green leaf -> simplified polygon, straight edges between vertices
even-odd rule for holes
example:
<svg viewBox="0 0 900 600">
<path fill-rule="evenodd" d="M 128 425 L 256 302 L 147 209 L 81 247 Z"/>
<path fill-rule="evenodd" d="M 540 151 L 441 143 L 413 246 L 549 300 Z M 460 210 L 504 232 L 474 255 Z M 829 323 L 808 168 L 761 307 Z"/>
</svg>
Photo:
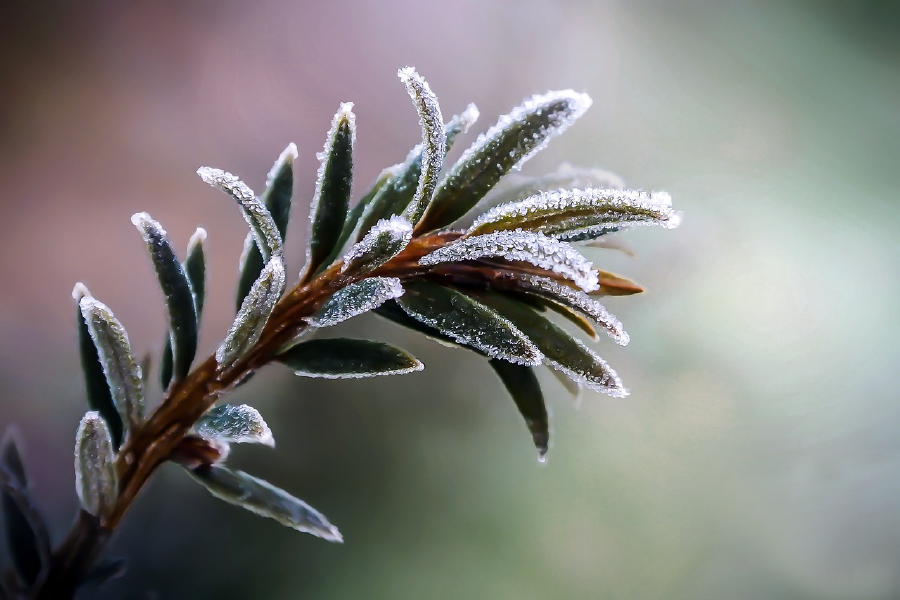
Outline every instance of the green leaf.
<svg viewBox="0 0 900 600">
<path fill-rule="evenodd" d="M 330 297 L 322 307 L 313 315 L 304 319 L 313 326 L 319 328 L 332 326 L 358 315 L 369 311 L 377 307 L 386 301 L 399 297 L 403 294 L 403 288 L 398 278 L 371 277 L 354 283 L 340 290 Z"/>
<path fill-rule="evenodd" d="M 197 317 L 198 335 L 205 298 L 206 277 L 205 272 L 205 259 L 203 244 L 207 236 L 205 229 L 198 227 L 189 241 L 186 258 L 182 265 L 190 285 Z M 171 337 L 167 335 L 165 342 L 160 365 L 160 377 L 162 389 L 166 390 L 171 382 L 173 374 L 173 355 L 171 341 Z M 149 370 L 142 368 L 145 378 Z"/>
<path fill-rule="evenodd" d="M 574 338 L 553 323 L 529 308 L 499 294 L 472 292 L 478 299 L 493 308 L 516 326 L 540 349 L 549 365 L 565 373 L 576 382 L 582 383 L 595 390 L 614 397 L 623 397 L 628 394 L 615 371 L 602 359 L 580 341 Z"/>
<path fill-rule="evenodd" d="M 378 315 L 394 323 L 407 328 L 415 332 L 423 334 L 428 338 L 445 346 L 456 348 L 464 348 L 469 349 L 483 356 L 487 356 L 486 354 L 476 349 L 457 342 L 449 336 L 444 334 L 439 330 L 411 317 L 395 300 L 389 300 L 372 311 Z"/>
<path fill-rule="evenodd" d="M 268 320 L 284 289 L 285 283 L 285 274 L 282 258 L 273 255 L 246 297 L 225 339 L 217 349 L 215 356 L 220 367 L 230 365 L 242 357 L 255 345 L 262 333 Z"/>
<path fill-rule="evenodd" d="M 553 272 L 570 280 L 586 291 L 596 290 L 598 286 L 598 277 L 590 262 L 569 243 L 549 237 L 537 232 L 517 230 L 513 231 L 501 231 L 470 237 L 460 238 L 426 255 L 418 261 L 420 265 L 435 265 L 448 262 L 469 261 L 487 258 L 500 258 L 510 261 L 523 261 Z"/>
<path fill-rule="evenodd" d="M 297 344 L 275 358 L 293 370 L 297 375 L 309 377 L 330 379 L 363 378 L 376 376 L 405 374 L 422 370 L 424 365 L 408 353 L 400 349 L 385 343 L 368 340 L 341 338 L 315 339 Z"/>
<path fill-rule="evenodd" d="M 110 388 L 105 375 L 98 351 L 80 307 L 81 300 L 85 297 L 90 297 L 90 291 L 82 284 L 77 282 L 72 293 L 77 305 L 77 325 L 81 363 L 84 376 L 88 407 L 99 412 L 109 428 L 114 447 L 118 449 L 123 439 L 123 423 L 115 404 Z"/>
<path fill-rule="evenodd" d="M 269 211 L 256 196 L 252 189 L 234 175 L 225 171 L 208 167 L 200 167 L 197 172 L 203 181 L 212 186 L 217 188 L 231 196 L 241 206 L 243 215 L 251 229 L 258 248 L 264 261 L 268 262 L 272 256 L 281 256 L 283 252 L 283 242 L 282 237 L 274 220 Z"/>
<path fill-rule="evenodd" d="M 143 422 L 145 408 L 141 372 L 133 355 L 126 331 L 107 306 L 86 294 L 79 302 L 81 311 L 98 352 L 106 380 L 111 391 L 114 403 L 125 426 L 126 432 L 131 432 Z"/>
<path fill-rule="evenodd" d="M 201 437 L 218 442 L 229 443 L 257 443 L 273 447 L 275 442 L 271 431 L 259 412 L 254 408 L 246 404 L 238 405 L 224 404 L 212 408 L 202 417 L 198 421 L 193 430 Z"/>
<path fill-rule="evenodd" d="M 396 301 L 410 316 L 435 329 L 459 343 L 471 346 L 494 358 L 498 358 L 519 364 L 532 365 L 540 364 L 542 357 L 538 348 L 515 325 L 492 309 L 453 289 L 425 281 L 411 281 L 405 284 L 406 293 Z"/>
<path fill-rule="evenodd" d="M 75 471 L 76 489 L 82 508 L 91 514 L 102 519 L 109 515 L 115 505 L 118 491 L 118 482 L 115 466 L 115 454 L 106 424 L 98 412 L 90 411 L 82 418 L 76 435 L 75 458 Z"/>
<path fill-rule="evenodd" d="M 280 235 L 283 243 L 286 238 L 287 228 L 290 216 L 290 210 L 294 184 L 293 167 L 298 154 L 295 144 L 290 143 L 275 162 L 267 177 L 267 186 L 260 199 L 262 203 L 269 212 Z M 236 310 L 238 310 L 247 294 L 264 267 L 265 263 L 258 247 L 254 243 L 251 233 L 245 243 L 245 251 L 241 257 L 236 303 Z"/>
<path fill-rule="evenodd" d="M 477 235 L 500 231 L 521 229 L 538 232 L 562 240 L 577 241 L 589 239 L 624 228 L 645 225 L 659 225 L 668 228 L 675 228 L 681 220 L 679 214 L 672 210 L 668 194 L 625 190 L 588 188 L 583 190 L 578 189 L 543 192 L 518 201 L 494 207 L 476 219 L 468 231 L 468 235 Z"/>
<path fill-rule="evenodd" d="M 8 428 L 0 445 L 0 508 L 2 508 L 5 534 L 12 564 L 23 582 L 27 585 L 33 584 L 38 578 L 42 570 L 50 562 L 50 542 L 46 527 L 30 496 L 26 472 L 15 440 L 16 435 L 12 429 Z"/>
<path fill-rule="evenodd" d="M 194 296 L 191 285 L 184 268 L 177 258 L 161 226 L 146 213 L 138 213 L 132 216 L 132 221 L 141 233 L 147 245 L 167 307 L 173 354 L 173 375 L 175 381 L 182 381 L 188 374 L 196 352 L 198 341 L 198 320 Z"/>
<path fill-rule="evenodd" d="M 208 465 L 188 471 L 194 479 L 203 485 L 214 496 L 234 505 L 239 506 L 261 516 L 271 518 L 285 526 L 320 537 L 328 541 L 343 542 L 341 534 L 323 515 L 301 500 L 274 486 L 267 482 L 240 471 L 234 471 L 219 465 Z"/>
<path fill-rule="evenodd" d="M 571 309 L 591 319 L 603 328 L 610 337 L 619 345 L 627 345 L 631 339 L 618 319 L 612 314 L 598 301 L 581 291 L 562 284 L 549 278 L 525 274 L 512 274 L 508 277 L 499 278 L 494 281 L 494 286 L 503 289 L 532 293 L 554 302 L 549 306 L 575 323 L 594 337 L 597 334 L 584 327 L 572 314 L 560 309 L 560 305 L 565 308 Z"/>
<path fill-rule="evenodd" d="M 586 111 L 592 102 L 587 95 L 567 90 L 531 97 L 478 138 L 450 170 L 437 187 L 431 204 L 416 228 L 416 234 L 428 232 L 451 224 L 464 215 L 497 184 L 501 177 L 511 170 L 516 169 L 547 144 L 549 139 L 562 132 Z"/>
<path fill-rule="evenodd" d="M 348 213 L 353 174 L 353 148 L 356 136 L 355 117 L 352 111 L 353 103 L 343 103 L 335 116 L 327 137 L 323 153 L 319 155 L 321 163 L 318 173 L 315 195 L 310 208 L 310 216 L 311 228 L 304 275 L 300 281 L 304 281 L 316 274 L 324 264 L 325 259 L 331 255 L 339 241 Z"/>
<path fill-rule="evenodd" d="M 389 219 L 378 221 L 359 242 L 352 247 L 342 259 L 341 273 L 348 272 L 361 275 L 369 272 L 384 264 L 402 251 L 408 245 L 412 238 L 412 226 L 409 221 L 402 217 L 393 216 Z"/>
<path fill-rule="evenodd" d="M 338 256 L 359 225 L 360 220 L 372 201 L 382 189 L 386 185 L 391 181 L 392 177 L 396 176 L 399 170 L 402 165 L 394 165 L 383 170 L 376 180 L 371 188 L 348 213 L 341 233 L 329 258 L 325 260 L 323 264 L 331 264 Z"/>
<path fill-rule="evenodd" d="M 542 391 L 533 367 L 518 365 L 492 358 L 489 363 L 503 383 L 522 415 L 528 428 L 532 435 L 533 441 L 538 451 L 539 460 L 543 461 L 548 449 L 549 439 L 549 419 Z"/>
<path fill-rule="evenodd" d="M 378 221 L 403 213 L 410 204 L 418 188 L 418 183 L 421 177 L 423 156 L 423 145 L 419 144 L 413 148 L 404 162 L 391 168 L 395 171 L 389 181 L 372 201 L 360 228 L 358 239 L 367 234 Z M 463 112 L 455 116 L 444 126 L 445 142 L 445 155 L 451 148 L 457 136 L 467 131 L 480 115 L 474 104 L 469 104 Z"/>
<path fill-rule="evenodd" d="M 419 220 L 431 200 L 441 170 L 446 149 L 446 142 L 442 116 L 437 98 L 426 81 L 411 66 L 398 70 L 398 75 L 406 87 L 418 113 L 423 135 L 421 172 L 413 198 L 404 215 L 413 224 Z"/>
</svg>

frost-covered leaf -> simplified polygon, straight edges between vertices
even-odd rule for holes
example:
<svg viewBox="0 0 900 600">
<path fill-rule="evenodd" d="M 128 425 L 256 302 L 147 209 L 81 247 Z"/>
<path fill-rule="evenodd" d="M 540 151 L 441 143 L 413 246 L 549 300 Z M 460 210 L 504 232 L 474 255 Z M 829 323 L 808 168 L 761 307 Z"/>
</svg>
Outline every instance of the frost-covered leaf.
<svg viewBox="0 0 900 600">
<path fill-rule="evenodd" d="M 133 355 L 126 331 L 107 306 L 86 294 L 79 302 L 81 311 L 98 352 L 105 376 L 112 394 L 113 400 L 127 432 L 132 431 L 143 422 L 145 408 L 141 372 Z"/>
<path fill-rule="evenodd" d="M 283 242 L 286 238 L 294 183 L 293 166 L 298 154 L 295 144 L 290 143 L 275 162 L 267 177 L 267 187 L 259 199 L 270 213 Z M 236 311 L 239 309 L 244 299 L 265 265 L 263 258 L 254 242 L 252 232 L 245 242 L 245 251 L 241 256 L 236 303 Z"/>
<path fill-rule="evenodd" d="M 561 133 L 587 110 L 591 104 L 589 96 L 569 90 L 564 90 L 531 97 L 479 137 L 450 170 L 438 186 L 431 204 L 416 228 L 416 233 L 426 232 L 449 225 L 464 215 L 493 188 L 504 174 L 519 167 L 533 155 L 544 147 L 551 138 Z"/>
<path fill-rule="evenodd" d="M 533 275 L 515 274 L 508 277 L 498 279 L 494 284 L 504 288 L 531 292 L 550 299 L 585 315 L 601 326 L 616 343 L 623 346 L 628 344 L 630 339 L 619 320 L 612 314 L 599 302 L 583 292 L 564 285 L 551 279 Z"/>
<path fill-rule="evenodd" d="M 85 384 L 88 405 L 91 409 L 99 412 L 108 425 L 113 443 L 116 449 L 121 445 L 123 437 L 123 424 L 107 381 L 96 345 L 91 335 L 80 305 L 82 298 L 91 296 L 89 291 L 82 283 L 76 283 L 72 294 L 78 306 L 76 312 L 80 355 Z"/>
<path fill-rule="evenodd" d="M 404 215 L 411 223 L 416 223 L 422 215 L 431 199 L 441 170 L 446 149 L 446 141 L 442 115 L 437 98 L 426 81 L 411 66 L 398 70 L 398 75 L 405 86 L 417 110 L 423 135 L 421 170 L 415 194 Z"/>
<path fill-rule="evenodd" d="M 322 307 L 313 315 L 304 319 L 311 325 L 319 328 L 332 326 L 358 315 L 369 311 L 389 300 L 397 298 L 403 294 L 403 289 L 398 278 L 371 277 L 352 284 L 340 290 L 330 297 Z"/>
<path fill-rule="evenodd" d="M 212 186 L 217 188 L 230 195 L 241 206 L 244 217 L 250 227 L 263 260 L 267 263 L 271 256 L 280 256 L 283 251 L 283 241 L 275 222 L 269 211 L 248 186 L 234 175 L 225 171 L 208 167 L 200 167 L 197 172 L 203 181 Z"/>
<path fill-rule="evenodd" d="M 413 148 L 404 162 L 392 167 L 395 171 L 390 180 L 372 201 L 360 228 L 359 238 L 365 235 L 379 220 L 403 213 L 410 204 L 418 188 L 418 184 L 422 170 L 423 152 L 423 145 L 419 144 Z M 479 115 L 477 107 L 470 103 L 463 112 L 453 117 L 444 125 L 445 143 L 445 157 L 458 135 L 466 132 L 477 119 Z"/>
<path fill-rule="evenodd" d="M 323 515 L 301 500 L 274 486 L 267 482 L 240 471 L 233 471 L 222 466 L 210 465 L 188 471 L 192 477 L 207 488 L 213 496 L 246 509 L 260 516 L 271 518 L 285 526 L 320 537 L 328 541 L 343 542 L 341 534 Z"/>
<path fill-rule="evenodd" d="M 598 341 L 600 338 L 594 326 L 589 319 L 580 312 L 570 307 L 545 297 L 542 302 L 545 308 L 548 308 L 562 316 L 589 336 L 592 341 Z"/>
<path fill-rule="evenodd" d="M 515 325 L 492 309 L 453 289 L 426 281 L 412 281 L 405 284 L 406 293 L 395 301 L 411 316 L 463 345 L 471 346 L 492 357 L 519 364 L 534 365 L 540 364 L 542 356 L 537 347 Z"/>
<path fill-rule="evenodd" d="M 469 236 L 505 230 L 521 229 L 539 232 L 558 239 L 576 241 L 589 239 L 624 228 L 645 225 L 658 225 L 673 229 L 680 221 L 680 216 L 672 210 L 670 197 L 663 192 L 652 193 L 630 190 L 588 188 L 542 192 L 524 199 L 494 207 L 476 219 L 468 231 Z"/>
<path fill-rule="evenodd" d="M 230 443 L 257 443 L 273 447 L 275 443 L 270 429 L 258 411 L 254 408 L 246 404 L 238 405 L 224 404 L 212 408 L 198 421 L 194 427 L 195 432 L 201 437 L 219 442 Z"/>
<path fill-rule="evenodd" d="M 296 345 L 275 358 L 295 371 L 297 375 L 309 377 L 330 379 L 363 378 L 384 375 L 400 375 L 422 370 L 424 365 L 407 352 L 385 343 L 368 340 L 343 338 L 312 339 Z"/>
<path fill-rule="evenodd" d="M 525 306 L 498 294 L 478 293 L 478 299 L 494 309 L 510 321 L 530 339 L 544 355 L 547 364 L 567 374 L 570 378 L 595 390 L 614 397 L 623 397 L 628 394 L 615 371 L 602 359 L 580 341 L 574 338 L 547 319 Z"/>
<path fill-rule="evenodd" d="M 3 515 L 3 526 L 12 564 L 24 583 L 30 585 L 36 581 L 43 567 L 50 563 L 50 542 L 46 526 L 31 499 L 26 472 L 16 441 L 16 435 L 12 429 L 8 427 L 0 444 L 0 505 Z"/>
<path fill-rule="evenodd" d="M 538 451 L 539 460 L 543 460 L 549 446 L 549 419 L 542 391 L 533 367 L 519 365 L 496 359 L 491 359 L 489 363 L 504 385 L 516 404 L 531 434 L 535 445 Z"/>
<path fill-rule="evenodd" d="M 586 291 L 596 290 L 598 286 L 597 273 L 591 267 L 591 263 L 568 243 L 551 238 L 540 233 L 517 230 L 512 231 L 500 231 L 483 235 L 463 238 L 450 243 L 430 253 L 419 260 L 420 265 L 434 265 L 447 262 L 477 260 L 476 259 L 497 257 L 512 261 L 523 261 L 554 272 L 570 280 Z"/>
<path fill-rule="evenodd" d="M 369 272 L 380 266 L 401 252 L 409 243 L 412 237 L 412 226 L 409 221 L 402 217 L 393 216 L 389 219 L 380 221 L 368 231 L 366 235 L 350 249 L 342 259 L 342 266 L 341 271 L 362 274 Z"/>
<path fill-rule="evenodd" d="M 232 364 L 252 348 L 259 338 L 284 289 L 285 283 L 285 274 L 282 258 L 273 255 L 245 299 L 225 339 L 216 351 L 216 362 L 221 366 Z"/>
<path fill-rule="evenodd" d="M 91 514 L 102 519 L 109 515 L 115 505 L 118 489 L 117 477 L 115 467 L 115 455 L 107 426 L 98 412 L 90 410 L 82 419 L 77 430 L 75 450 L 75 473 L 76 489 L 82 508 Z"/>
<path fill-rule="evenodd" d="M 342 103 L 333 120 L 331 128 L 328 133 L 323 152 L 318 155 L 321 162 L 318 172 L 315 194 L 310 207 L 310 232 L 304 276 L 300 280 L 305 280 L 317 273 L 321 267 L 327 267 L 324 261 L 331 254 L 339 240 L 348 213 L 353 174 L 353 149 L 356 135 L 355 120 L 352 103 Z"/>
<path fill-rule="evenodd" d="M 394 323 L 407 328 L 415 332 L 420 333 L 444 346 L 456 348 L 468 348 L 483 356 L 487 356 L 486 354 L 478 350 L 462 344 L 438 330 L 412 317 L 403 309 L 399 305 L 396 301 L 391 300 L 384 303 L 373 311 L 380 316 Z"/>
<path fill-rule="evenodd" d="M 198 345 L 198 319 L 196 311 L 196 303 L 190 282 L 184 268 L 177 258 L 161 226 L 146 213 L 142 212 L 132 216 L 132 221 L 141 233 L 148 248 L 160 286 L 164 294 L 169 320 L 169 334 L 171 342 L 173 358 L 173 376 L 175 381 L 181 381 L 189 372 Z"/>
<path fill-rule="evenodd" d="M 206 275 L 205 255 L 203 245 L 207 236 L 205 229 L 198 227 L 190 239 L 188 246 L 186 259 L 182 264 L 185 273 L 190 284 L 196 315 L 198 330 L 198 336 L 203 306 L 205 301 Z M 162 389 L 167 390 L 173 376 L 173 356 L 171 336 L 167 336 L 165 342 L 160 364 L 160 377 Z M 150 369 L 141 367 L 145 379 Z M 145 358 L 149 362 L 149 355 Z"/>
</svg>

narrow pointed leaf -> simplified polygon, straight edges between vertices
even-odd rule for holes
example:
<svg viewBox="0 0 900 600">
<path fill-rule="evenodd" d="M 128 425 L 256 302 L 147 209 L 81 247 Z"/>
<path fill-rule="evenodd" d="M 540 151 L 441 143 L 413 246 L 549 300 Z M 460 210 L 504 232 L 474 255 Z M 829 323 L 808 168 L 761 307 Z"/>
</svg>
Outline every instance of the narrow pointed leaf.
<svg viewBox="0 0 900 600">
<path fill-rule="evenodd" d="M 496 280 L 495 285 L 507 289 L 531 292 L 559 303 L 567 307 L 575 310 L 588 317 L 601 326 L 616 343 L 623 346 L 629 344 L 630 338 L 619 320 L 612 314 L 599 302 L 583 292 L 561 284 L 548 278 L 531 275 L 515 275 Z"/>
<path fill-rule="evenodd" d="M 245 299 L 225 339 L 216 351 L 216 361 L 221 366 L 232 364 L 252 348 L 259 338 L 284 289 L 285 283 L 285 273 L 283 263 L 279 256 L 273 256 L 265 267 Z"/>
<path fill-rule="evenodd" d="M 239 405 L 226 404 L 217 406 L 211 409 L 197 422 L 194 429 L 199 436 L 207 439 L 225 443 L 257 443 L 273 447 L 275 444 L 272 432 L 258 411 L 254 408 L 245 404 Z"/>
<path fill-rule="evenodd" d="M 540 364 L 542 356 L 537 347 L 515 325 L 492 309 L 453 289 L 425 281 L 412 281 L 405 284 L 406 293 L 396 301 L 410 316 L 439 331 L 459 343 L 471 346 L 494 358 L 498 358 L 519 364 L 532 365 Z"/>
<path fill-rule="evenodd" d="M 524 199 L 494 207 L 476 219 L 468 231 L 468 235 L 478 235 L 498 231 L 520 229 L 535 231 L 563 240 L 577 241 L 589 239 L 624 228 L 645 225 L 657 225 L 669 228 L 677 227 L 681 217 L 672 209 L 668 194 L 625 190 L 588 188 L 583 190 L 577 189 L 542 192 Z"/>
<path fill-rule="evenodd" d="M 272 256 L 280 256 L 283 251 L 283 242 L 277 226 L 271 214 L 248 186 L 234 175 L 225 171 L 208 167 L 201 167 L 197 172 L 201 179 L 208 184 L 221 190 L 231 196 L 241 206 L 244 217 L 250 227 L 261 255 L 267 263 Z"/>
<path fill-rule="evenodd" d="M 290 143 L 275 162 L 267 177 L 267 187 L 259 199 L 269 212 L 284 244 L 286 236 L 294 185 L 293 166 L 298 154 L 295 144 Z M 245 251 L 241 256 L 236 303 L 236 310 L 238 310 L 247 294 L 266 264 L 258 248 L 253 241 L 253 234 L 250 234 L 245 245 Z"/>
<path fill-rule="evenodd" d="M 401 165 L 394 165 L 383 170 L 371 188 L 348 213 L 347 217 L 340 235 L 331 254 L 324 264 L 331 264 L 340 254 L 349 239 L 351 239 L 368 207 L 373 200 L 398 172 Z M 364 237 L 361 233 L 360 237 Z"/>
<path fill-rule="evenodd" d="M 598 280 L 599 288 L 589 293 L 592 296 L 623 296 L 641 293 L 644 291 L 640 285 L 623 277 L 604 271 L 598 271 Z"/>
<path fill-rule="evenodd" d="M 319 156 L 321 163 L 319 168 L 315 194 L 310 209 L 310 219 L 311 225 L 305 270 L 306 276 L 300 279 L 306 279 L 319 271 L 321 267 L 325 267 L 324 261 L 333 251 L 340 237 L 348 213 L 353 174 L 353 148 L 356 136 L 355 117 L 352 111 L 353 103 L 343 103 L 335 116 L 325 144 L 324 151 Z"/>
<path fill-rule="evenodd" d="M 385 375 L 400 375 L 422 370 L 424 365 L 407 352 L 385 343 L 368 340 L 342 338 L 312 339 L 296 345 L 275 358 L 293 370 L 298 375 L 307 377 L 333 379 L 354 378 L 364 378 Z"/>
<path fill-rule="evenodd" d="M 233 471 L 222 466 L 212 465 L 188 471 L 194 479 L 206 487 L 211 494 L 227 502 L 241 507 L 261 516 L 271 518 L 283 525 L 299 531 L 309 533 L 331 542 L 343 542 L 342 537 L 338 529 L 321 514 L 306 503 L 269 483 L 238 470 Z"/>
<path fill-rule="evenodd" d="M 82 284 L 78 283 L 73 290 L 73 297 L 78 305 L 76 313 L 80 354 L 87 396 L 87 403 L 90 408 L 99 412 L 108 425 L 113 443 L 116 449 L 121 445 L 123 437 L 123 423 L 115 404 L 112 393 L 106 378 L 97 348 L 91 334 L 81 309 L 80 304 L 82 298 L 91 296 L 89 290 Z"/>
<path fill-rule="evenodd" d="M 543 300 L 544 305 L 556 313 L 562 316 L 577 327 L 583 332 L 589 336 L 592 341 L 598 341 L 600 338 L 595 328 L 589 319 L 585 317 L 582 313 L 570 307 L 545 297 Z"/>
<path fill-rule="evenodd" d="M 16 571 L 25 585 L 31 585 L 37 580 L 43 568 L 50 563 L 50 542 L 46 527 L 30 496 L 27 477 L 21 457 L 15 441 L 15 435 L 11 429 L 7 429 L 0 447 L 0 505 L 3 515 L 3 527 L 9 550 L 9 556 Z"/>
<path fill-rule="evenodd" d="M 462 344 L 438 330 L 412 317 L 395 301 L 391 300 L 386 302 L 374 310 L 376 314 L 398 325 L 405 327 L 410 330 L 424 335 L 428 338 L 445 346 L 455 348 L 468 348 L 483 356 L 487 356 L 486 354 L 478 350 Z"/>
<path fill-rule="evenodd" d="M 205 296 L 206 279 L 205 268 L 205 256 L 203 246 L 208 233 L 202 228 L 197 228 L 189 241 L 186 258 L 182 265 L 190 285 L 197 319 L 198 336 Z M 173 354 L 171 337 L 167 336 L 165 342 L 160 364 L 160 378 L 163 391 L 167 389 L 173 377 Z M 150 370 L 142 368 L 145 377 Z"/>
<path fill-rule="evenodd" d="M 541 460 L 547 453 L 549 442 L 549 418 L 540 384 L 535 374 L 533 367 L 518 365 L 492 358 L 489 363 L 500 379 L 513 399 L 531 434 Z"/>
<path fill-rule="evenodd" d="M 382 265 L 401 252 L 410 243 L 412 236 L 412 226 L 409 221 L 402 217 L 393 216 L 389 219 L 380 221 L 368 231 L 366 235 L 350 249 L 342 259 L 341 271 L 360 274 L 369 272 Z"/>
<path fill-rule="evenodd" d="M 423 135 L 421 170 L 415 194 L 404 215 L 412 223 L 416 223 L 424 212 L 432 197 L 441 170 L 446 149 L 446 141 L 442 115 L 437 98 L 426 81 L 411 66 L 399 70 L 398 74 L 415 106 L 418 114 Z"/>
<path fill-rule="evenodd" d="M 423 144 L 418 144 L 409 154 L 405 162 L 395 165 L 396 173 L 372 201 L 370 208 L 366 212 L 360 231 L 359 237 L 365 235 L 379 220 L 403 213 L 411 203 L 418 188 L 418 183 L 421 178 L 423 159 Z M 458 135 L 466 132 L 477 119 L 479 115 L 477 107 L 470 103 L 465 110 L 444 125 L 445 143 L 445 157 Z"/>
<path fill-rule="evenodd" d="M 118 489 L 117 477 L 115 469 L 115 455 L 109 433 L 105 423 L 98 412 L 90 411 L 83 417 L 77 430 L 75 452 L 75 468 L 76 490 L 83 509 L 93 515 L 102 519 L 109 515 L 115 505 Z"/>
<path fill-rule="evenodd" d="M 477 293 L 478 299 L 490 306 L 518 327 L 543 353 L 547 364 L 565 373 L 572 379 L 602 393 L 615 397 L 624 397 L 628 394 L 615 371 L 602 359 L 580 341 L 574 338 L 550 321 L 523 305 L 498 294 Z"/>
<path fill-rule="evenodd" d="M 144 415 L 144 401 L 141 372 L 134 358 L 126 331 L 107 306 L 88 295 L 80 299 L 80 307 L 98 352 L 105 376 L 112 394 L 114 403 L 127 431 L 132 431 L 142 423 Z"/>
<path fill-rule="evenodd" d="M 569 244 L 538 233 L 519 230 L 513 231 L 502 231 L 471 237 L 461 238 L 434 251 L 419 260 L 420 265 L 434 265 L 447 262 L 465 261 L 497 257 L 512 261 L 523 261 L 554 272 L 570 280 L 586 291 L 596 290 L 598 286 L 597 272 L 591 268 L 591 263 Z"/>
<path fill-rule="evenodd" d="M 313 315 L 304 319 L 315 327 L 329 327 L 376 308 L 386 301 L 400 297 L 404 293 L 399 279 L 395 278 L 371 277 L 352 284 L 338 291 Z"/>
<path fill-rule="evenodd" d="M 138 213 L 132 216 L 132 221 L 141 233 L 148 248 L 167 307 L 173 356 L 173 376 L 176 382 L 182 380 L 188 374 L 196 352 L 198 341 L 198 320 L 192 287 L 184 268 L 177 258 L 161 226 L 146 213 Z"/>
<path fill-rule="evenodd" d="M 438 186 L 431 204 L 416 229 L 417 234 L 448 226 L 464 215 L 493 188 L 504 174 L 517 168 L 545 146 L 549 139 L 561 133 L 587 110 L 592 101 L 587 95 L 565 90 L 531 97 L 479 137 L 450 170 Z"/>
</svg>

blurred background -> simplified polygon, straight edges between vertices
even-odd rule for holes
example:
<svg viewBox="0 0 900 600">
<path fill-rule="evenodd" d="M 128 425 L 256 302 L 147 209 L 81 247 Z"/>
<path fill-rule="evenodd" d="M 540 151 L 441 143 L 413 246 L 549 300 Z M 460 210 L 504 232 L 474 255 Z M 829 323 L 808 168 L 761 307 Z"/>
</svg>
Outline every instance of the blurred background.
<svg viewBox="0 0 900 600">
<path fill-rule="evenodd" d="M 526 175 L 551 171 L 562 162 L 612 169 L 632 187 L 669 191 L 686 218 L 677 231 L 644 228 L 621 236 L 639 258 L 597 249 L 588 252 L 596 265 L 642 282 L 647 294 L 607 301 L 633 336 L 627 349 L 602 340 L 597 350 L 616 368 L 633 394 L 624 402 L 587 391 L 574 401 L 547 372 L 543 374 L 553 418 L 550 460 L 540 465 L 520 417 L 485 363 L 469 353 L 450 350 L 365 315 L 340 326 L 342 335 L 378 337 L 406 347 L 428 365 L 422 374 L 353 382 L 302 380 L 274 367 L 228 399 L 259 407 L 274 431 L 279 448 L 239 447 L 230 461 L 309 501 L 340 527 L 347 543 L 334 546 L 216 501 L 174 466 L 163 467 L 129 514 L 110 552 L 131 558 L 130 569 L 102 598 L 128 598 L 149 589 L 162 598 L 900 598 L 900 403 L 897 398 L 900 142 L 900 5 L 889 1 L 665 3 L 511 0 L 487 2 L 215 1 L 184 3 L 5 3 L 0 10 L 0 204 L 0 280 L 0 425 L 15 423 L 23 433 L 36 496 L 58 536 L 65 531 L 76 509 L 72 465 L 73 432 L 85 408 L 75 337 L 72 285 L 81 280 L 124 322 L 137 353 L 160 352 L 165 328 L 163 302 L 130 215 L 145 209 L 163 224 L 180 249 L 199 223 L 209 230 L 210 280 L 200 352 L 211 352 L 231 323 L 237 263 L 246 229 L 237 207 L 194 175 L 200 164 L 226 168 L 261 191 L 269 167 L 289 141 L 299 145 L 294 215 L 287 242 L 290 271 L 299 271 L 319 151 L 340 101 L 355 101 L 358 127 L 356 199 L 383 167 L 401 161 L 420 137 L 416 115 L 394 72 L 411 63 L 428 79 L 448 117 L 475 101 L 483 117 L 452 156 L 526 96 L 564 87 L 589 92 L 595 105 L 573 128 L 525 166 Z"/>
</svg>

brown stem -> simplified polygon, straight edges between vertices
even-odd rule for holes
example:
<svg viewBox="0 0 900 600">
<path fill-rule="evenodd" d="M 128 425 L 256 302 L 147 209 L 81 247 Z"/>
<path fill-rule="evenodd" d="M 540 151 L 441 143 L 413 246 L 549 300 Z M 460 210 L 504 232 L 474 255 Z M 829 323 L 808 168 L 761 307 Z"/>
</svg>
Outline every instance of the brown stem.
<svg viewBox="0 0 900 600">
<path fill-rule="evenodd" d="M 323 272 L 311 281 L 297 286 L 283 297 L 274 310 L 258 342 L 247 356 L 225 370 L 220 369 L 214 356 L 209 357 L 192 371 L 186 379 L 171 386 L 161 404 L 137 430 L 129 433 L 116 465 L 119 476 L 119 493 L 115 507 L 103 522 L 82 510 L 69 533 L 53 554 L 50 567 L 32 591 L 31 597 L 37 599 L 56 599 L 71 598 L 80 583 L 88 573 L 116 528 L 155 469 L 168 459 L 196 421 L 224 394 L 250 374 L 270 362 L 275 352 L 306 326 L 303 317 L 311 315 L 338 290 L 363 277 L 341 273 L 339 262 Z M 405 278 L 423 274 L 426 269 L 418 265 L 418 258 L 460 236 L 453 233 L 439 233 L 412 240 L 408 247 L 392 260 L 366 276 L 387 276 Z"/>
</svg>

